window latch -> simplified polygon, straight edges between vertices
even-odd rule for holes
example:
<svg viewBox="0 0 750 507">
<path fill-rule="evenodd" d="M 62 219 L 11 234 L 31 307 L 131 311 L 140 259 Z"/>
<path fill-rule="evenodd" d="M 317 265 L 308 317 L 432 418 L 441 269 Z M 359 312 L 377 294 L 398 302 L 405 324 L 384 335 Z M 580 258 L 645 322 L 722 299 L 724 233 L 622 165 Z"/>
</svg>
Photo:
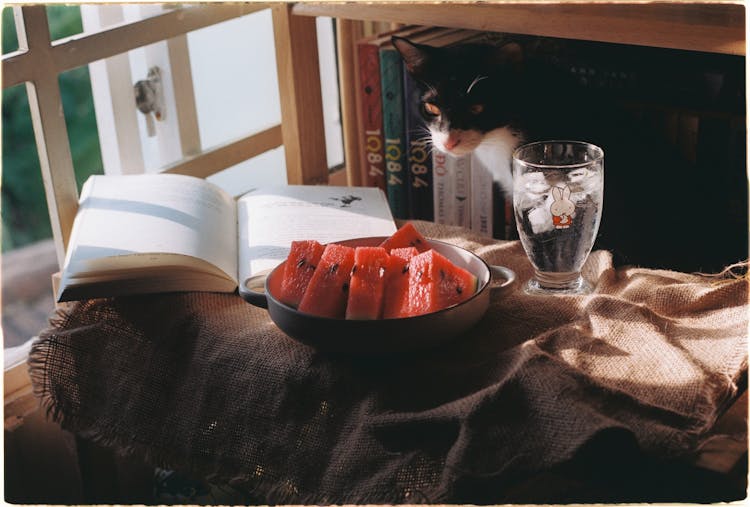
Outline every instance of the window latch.
<svg viewBox="0 0 750 507">
<path fill-rule="evenodd" d="M 156 136 L 155 120 L 162 121 L 165 113 L 163 89 L 161 77 L 161 69 L 157 66 L 150 68 L 146 79 L 137 81 L 134 85 L 135 101 L 137 109 L 145 115 L 146 121 L 147 133 L 150 138 Z"/>
</svg>

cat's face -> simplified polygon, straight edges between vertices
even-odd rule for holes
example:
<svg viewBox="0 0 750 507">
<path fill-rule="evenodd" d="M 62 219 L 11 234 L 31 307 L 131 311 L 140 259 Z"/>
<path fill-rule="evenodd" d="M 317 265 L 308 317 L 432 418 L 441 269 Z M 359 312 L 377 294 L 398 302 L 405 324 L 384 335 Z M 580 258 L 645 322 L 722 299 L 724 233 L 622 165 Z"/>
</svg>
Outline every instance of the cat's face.
<svg viewBox="0 0 750 507">
<path fill-rule="evenodd" d="M 520 59 L 520 47 L 513 43 L 499 48 L 486 45 L 461 45 L 449 48 L 437 48 L 412 43 L 406 39 L 394 37 L 393 42 L 405 61 L 407 69 L 423 89 L 420 108 L 435 147 L 440 150 L 458 156 L 470 153 L 484 141 L 488 133 L 504 127 L 512 127 L 515 114 L 513 101 L 515 81 L 513 77 Z"/>
</svg>

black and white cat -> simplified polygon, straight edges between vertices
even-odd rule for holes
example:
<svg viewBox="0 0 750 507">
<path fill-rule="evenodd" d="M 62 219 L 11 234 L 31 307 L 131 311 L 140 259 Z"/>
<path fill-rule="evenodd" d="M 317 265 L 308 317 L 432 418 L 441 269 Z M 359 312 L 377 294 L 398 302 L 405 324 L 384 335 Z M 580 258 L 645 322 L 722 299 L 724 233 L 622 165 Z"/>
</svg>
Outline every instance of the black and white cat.
<svg viewBox="0 0 750 507">
<path fill-rule="evenodd" d="M 473 152 L 492 170 L 494 178 L 508 196 L 512 193 L 511 157 L 515 148 L 524 142 L 543 138 L 579 139 L 583 132 L 576 123 L 592 121 L 579 107 L 588 107 L 581 97 L 575 97 L 573 81 L 557 75 L 553 80 L 549 70 L 543 70 L 524 60 L 522 48 L 518 43 L 512 42 L 498 47 L 487 44 L 465 44 L 444 48 L 435 48 L 427 45 L 415 44 L 404 38 L 393 36 L 392 41 L 401 54 L 408 70 L 424 88 L 421 108 L 434 148 L 458 157 Z M 564 126 L 558 124 L 564 116 Z"/>
<path fill-rule="evenodd" d="M 421 108 L 434 148 L 456 156 L 474 152 L 490 170 L 506 195 L 512 194 L 511 153 L 523 142 L 557 139 L 587 141 L 602 147 L 605 153 L 605 202 L 601 228 L 595 248 L 606 248 L 614 253 L 616 262 L 691 271 L 712 271 L 747 257 L 747 231 L 729 230 L 721 203 L 712 207 L 706 202 L 706 188 L 697 182 L 706 180 L 697 168 L 680 157 L 676 150 L 657 138 L 650 137 L 634 119 L 620 111 L 614 103 L 580 86 L 571 75 L 557 70 L 544 62 L 525 57 L 522 46 L 515 42 L 498 45 L 469 43 L 442 48 L 419 44 L 394 36 L 392 42 L 403 58 L 407 69 L 422 88 Z M 712 236 L 714 240 L 706 242 L 700 236 Z"/>
<path fill-rule="evenodd" d="M 438 150 L 457 156 L 465 155 L 474 151 L 493 172 L 493 177 L 508 195 L 512 190 L 510 163 L 513 150 L 526 139 L 518 113 L 513 111 L 515 81 L 513 77 L 520 59 L 521 48 L 516 44 L 509 44 L 498 48 L 482 45 L 462 45 L 452 48 L 434 48 L 430 46 L 414 44 L 404 38 L 392 37 L 393 43 L 404 59 L 406 68 L 423 88 L 421 111 L 429 131 L 433 146 Z"/>
</svg>

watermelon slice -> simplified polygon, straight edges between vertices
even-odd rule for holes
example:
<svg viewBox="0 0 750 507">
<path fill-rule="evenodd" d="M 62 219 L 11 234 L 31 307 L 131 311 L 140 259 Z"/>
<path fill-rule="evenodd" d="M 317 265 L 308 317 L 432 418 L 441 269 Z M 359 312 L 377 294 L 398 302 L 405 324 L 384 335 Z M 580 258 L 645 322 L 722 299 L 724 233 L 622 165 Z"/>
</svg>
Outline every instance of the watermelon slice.
<svg viewBox="0 0 750 507">
<path fill-rule="evenodd" d="M 478 281 L 477 277 L 467 270 L 457 266 L 444 256 L 438 253 L 433 251 L 432 259 L 434 267 L 437 271 L 438 276 L 437 285 L 434 295 L 435 307 L 438 309 L 446 308 L 453 305 L 458 304 L 470 298 L 476 291 L 478 287 Z"/>
<path fill-rule="evenodd" d="M 336 244 L 327 244 L 299 305 L 298 310 L 309 314 L 332 318 L 343 318 L 345 314 L 351 271 L 354 265 L 354 248 Z"/>
<path fill-rule="evenodd" d="M 382 306 L 386 277 L 386 269 L 388 264 L 389 256 L 385 249 L 380 247 L 355 247 L 355 261 L 351 277 L 345 318 L 355 320 L 379 319 L 382 312 Z"/>
<path fill-rule="evenodd" d="M 386 249 L 389 253 L 392 249 L 397 248 L 414 247 L 420 252 L 424 252 L 430 249 L 430 247 L 427 241 L 415 228 L 411 222 L 407 222 L 391 236 L 382 242 L 380 246 Z"/>
<path fill-rule="evenodd" d="M 299 304 L 320 259 L 325 247 L 315 240 L 305 240 L 303 241 L 293 241 L 284 267 L 280 292 L 278 297 L 281 302 L 296 308 Z"/>
<path fill-rule="evenodd" d="M 455 265 L 442 255 L 432 249 L 413 257 L 409 262 L 408 271 L 398 282 L 398 286 L 393 289 L 401 291 L 400 299 L 395 307 L 388 306 L 388 318 L 409 317 L 434 312 L 464 301 L 469 298 L 475 293 L 477 286 L 477 278 L 466 270 Z M 403 284 L 408 285 L 404 290 Z M 404 291 L 408 296 L 403 296 Z"/>
<path fill-rule="evenodd" d="M 402 312 L 408 309 L 408 303 L 409 295 L 408 291 L 409 283 L 409 272 L 408 268 L 410 259 L 418 255 L 419 251 L 414 247 L 408 247 L 404 248 L 395 248 L 390 251 L 390 255 L 386 272 L 387 276 L 383 307 L 383 318 L 396 318 L 400 316 Z"/>
</svg>

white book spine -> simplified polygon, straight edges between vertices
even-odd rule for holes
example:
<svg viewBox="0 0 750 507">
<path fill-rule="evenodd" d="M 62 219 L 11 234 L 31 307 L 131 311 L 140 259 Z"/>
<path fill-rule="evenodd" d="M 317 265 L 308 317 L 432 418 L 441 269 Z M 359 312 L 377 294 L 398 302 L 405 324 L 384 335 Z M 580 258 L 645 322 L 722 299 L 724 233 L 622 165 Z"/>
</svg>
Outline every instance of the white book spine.
<svg viewBox="0 0 750 507">
<path fill-rule="evenodd" d="M 454 181 L 454 191 L 453 198 L 454 202 L 455 224 L 466 228 L 470 228 L 471 222 L 471 210 L 472 206 L 471 191 L 471 177 L 470 173 L 471 167 L 471 154 L 459 157 L 452 157 L 453 161 L 453 168 L 452 172 Z"/>
<path fill-rule="evenodd" d="M 471 186 L 472 190 L 471 223 L 471 229 L 481 235 L 489 237 L 493 236 L 493 181 L 492 174 L 488 167 L 482 163 L 476 155 L 472 155 L 471 166 Z"/>
<path fill-rule="evenodd" d="M 450 225 L 454 225 L 453 198 L 453 180 L 450 167 L 449 166 L 451 157 L 447 156 L 443 153 L 433 149 L 433 192 L 434 222 L 439 224 Z"/>
</svg>

